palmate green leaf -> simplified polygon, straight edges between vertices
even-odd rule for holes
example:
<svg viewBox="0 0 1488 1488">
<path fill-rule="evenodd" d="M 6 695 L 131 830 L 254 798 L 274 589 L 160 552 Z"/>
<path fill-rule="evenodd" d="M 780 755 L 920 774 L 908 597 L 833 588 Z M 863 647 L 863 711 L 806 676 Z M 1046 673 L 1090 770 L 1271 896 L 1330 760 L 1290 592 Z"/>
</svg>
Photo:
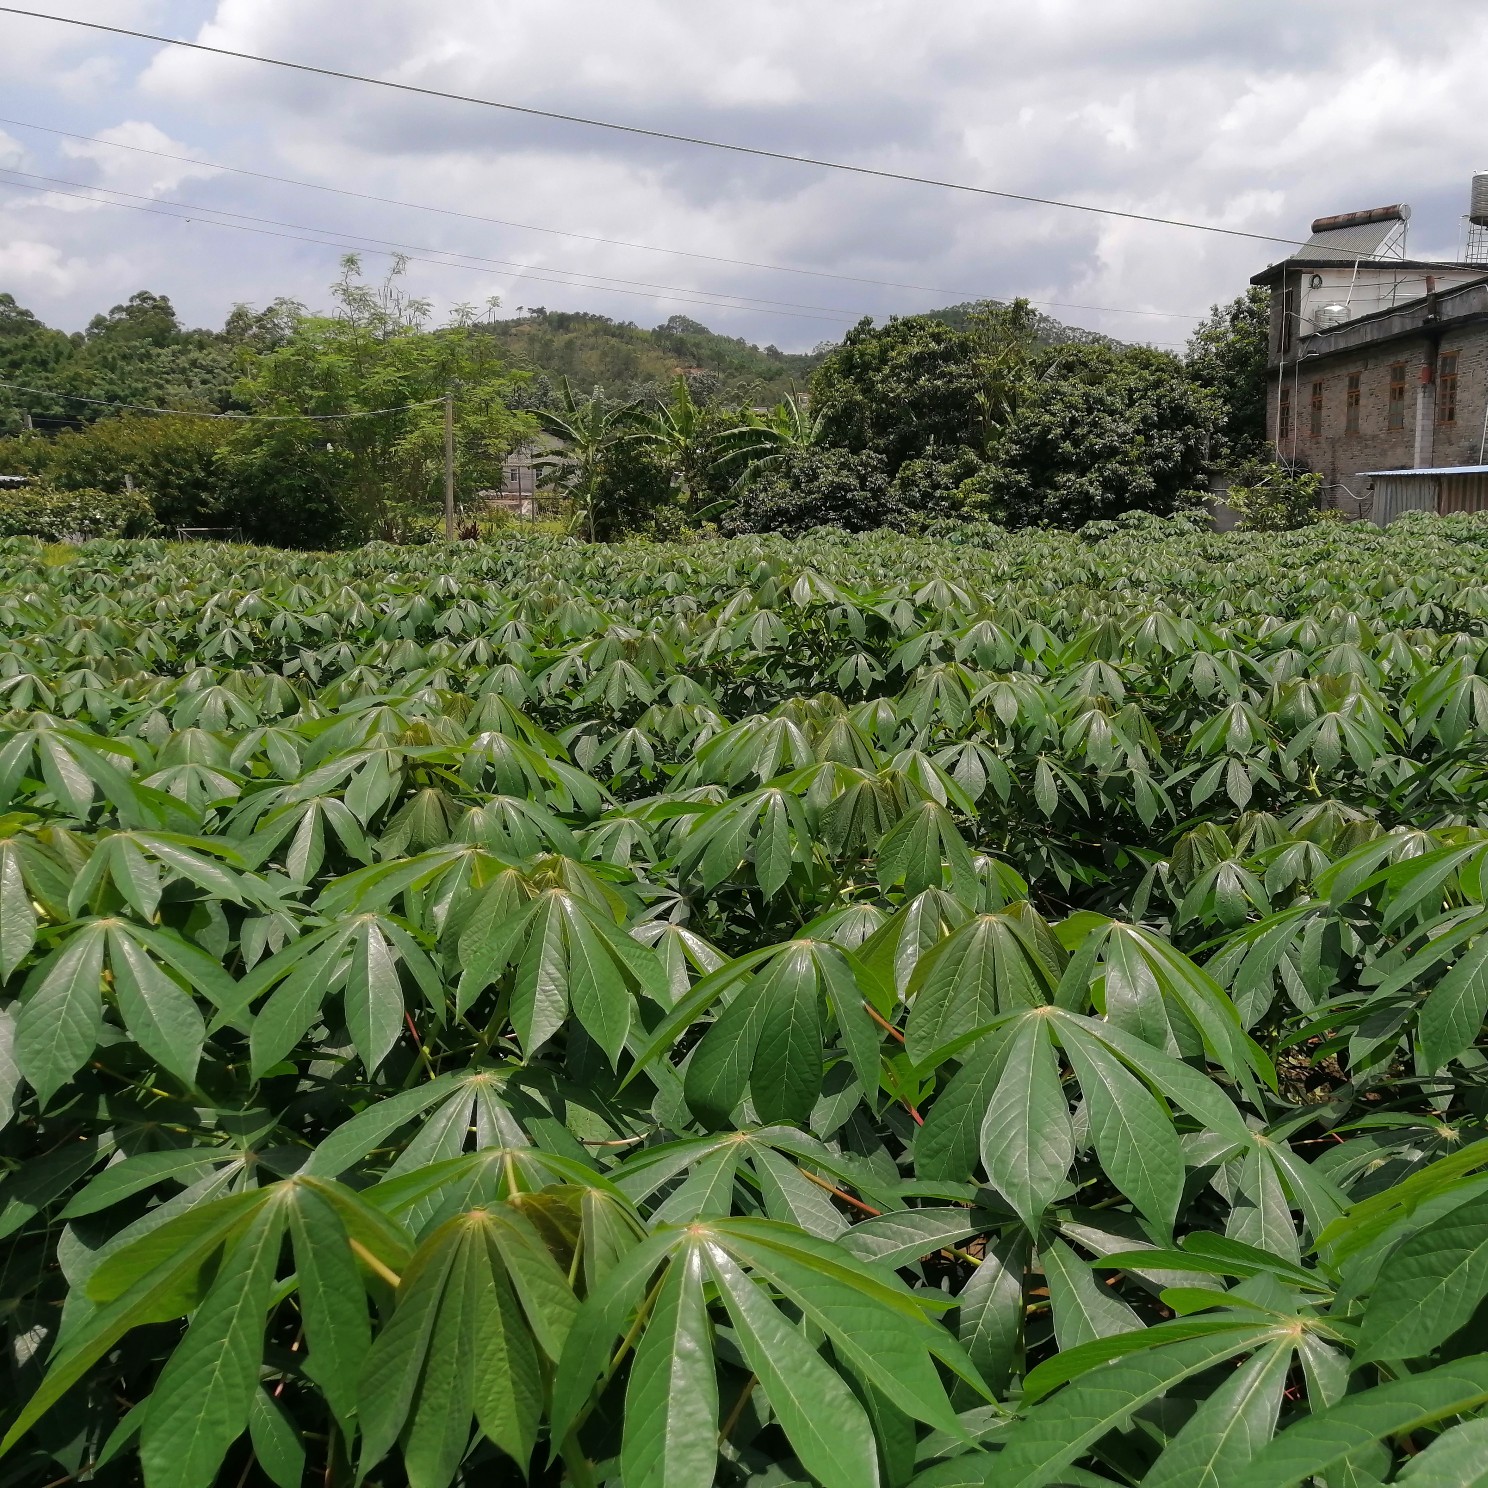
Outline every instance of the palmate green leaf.
<svg viewBox="0 0 1488 1488">
<path fill-rule="evenodd" d="M 918 1064 L 934 1064 L 967 1036 L 1003 1015 L 1052 1001 L 1061 970 L 1047 961 L 1048 951 L 1035 938 L 1022 917 L 1010 912 L 978 915 L 932 947 L 918 961 L 906 992 L 912 1005 L 905 1035 L 905 1050 Z"/>
<path fill-rule="evenodd" d="M 358 1389 L 362 1472 L 383 1459 L 401 1436 L 405 1469 L 416 1488 L 443 1488 L 452 1478 L 469 1441 L 472 1414 L 494 1442 L 524 1467 L 532 1448 L 541 1389 L 538 1351 L 556 1360 L 576 1306 L 565 1279 L 524 1215 L 507 1205 L 498 1205 L 454 1216 L 426 1237 L 400 1277 L 395 1311 L 366 1356 Z M 477 1375 L 477 1365 L 494 1373 Z"/>
<path fill-rule="evenodd" d="M 285 1222 L 284 1205 L 272 1198 L 261 1206 L 225 1257 L 181 1344 L 173 1351 L 150 1398 L 140 1436 L 141 1463 L 149 1481 L 161 1488 L 210 1488 L 229 1447 L 246 1428 L 258 1380 L 264 1322 L 273 1288 Z"/>
<path fill-rule="evenodd" d="M 1055 1025 L 1060 1043 L 1068 1055 L 1087 1107 L 1092 1138 L 1106 1174 L 1162 1231 L 1171 1231 L 1182 1197 L 1184 1178 L 1183 1153 L 1170 1120 L 1147 1088 L 1097 1039 L 1086 1034 L 1072 1018 L 1063 1018 Z"/>
<path fill-rule="evenodd" d="M 1011 1030 L 999 1080 L 993 1091 L 979 1130 L 982 1163 L 991 1183 L 1034 1233 L 1043 1215 L 1063 1189 L 1074 1158 L 1074 1135 L 1047 1019 L 1039 1010 L 1022 1015 Z"/>
<path fill-rule="evenodd" d="M 621 1469 L 624 1482 L 637 1488 L 712 1488 L 717 1467 L 718 1395 L 713 1339 L 704 1296 L 705 1266 L 702 1246 L 688 1246 L 668 1270 L 636 1354 L 627 1389 Z"/>
<path fill-rule="evenodd" d="M 1276 1338 L 1276 1333 L 1250 1325 L 1214 1327 L 1201 1334 L 1194 1319 L 1185 1325 L 1195 1333 L 1145 1350 L 1095 1371 L 1037 1404 L 1001 1436 L 1002 1445 L 989 1470 L 988 1480 L 1003 1488 L 1037 1488 L 1066 1481 L 1063 1472 L 1107 1432 L 1120 1428 L 1135 1412 L 1185 1380 L 1237 1355 Z M 1118 1343 L 1141 1334 L 1101 1342 Z"/>
<path fill-rule="evenodd" d="M 1488 1006 L 1488 923 L 1484 930 L 1429 993 L 1418 1012 L 1418 1033 L 1422 1063 L 1430 1070 L 1442 1069 L 1471 1046 L 1482 1030 Z"/>
<path fill-rule="evenodd" d="M 98 921 L 79 930 L 37 967 L 27 979 L 16 1029 L 15 1060 L 43 1106 L 69 1081 L 96 1047 L 103 1027 L 102 974 L 107 924 Z"/>
<path fill-rule="evenodd" d="M 562 1027 L 570 1009 L 614 1066 L 636 1020 L 635 1000 L 642 995 L 665 1007 L 671 1003 L 664 969 L 656 954 L 633 939 L 597 908 L 566 889 L 551 888 L 503 922 L 488 927 L 474 920 L 460 940 L 460 956 L 464 969 L 456 996 L 456 1010 L 462 1012 L 509 966 L 514 968 L 510 1015 L 517 1037 L 529 1055 L 544 1046 Z"/>
<path fill-rule="evenodd" d="M 1290 1488 L 1341 1465 L 1350 1455 L 1386 1438 L 1403 1435 L 1440 1421 L 1480 1409 L 1488 1400 L 1488 1355 L 1479 1354 L 1360 1392 L 1283 1430 L 1233 1481 L 1235 1488 Z"/>
<path fill-rule="evenodd" d="M 755 1374 L 789 1442 L 804 1466 L 826 1488 L 876 1488 L 880 1477 L 871 1423 L 851 1391 L 720 1247 L 710 1246 L 706 1252 L 708 1269 L 732 1323 L 741 1353 Z"/>
<path fill-rule="evenodd" d="M 1488 1292 L 1488 1198 L 1488 1194 L 1462 1204 L 1408 1238 L 1386 1258 L 1365 1311 L 1355 1356 L 1358 1363 L 1373 1359 L 1407 1359 L 1420 1357 L 1466 1324 Z"/>
<path fill-rule="evenodd" d="M 1210 1395 L 1167 1446 L 1142 1481 L 1144 1488 L 1226 1488 L 1274 1434 L 1293 1353 L 1292 1339 L 1281 1339 L 1260 1349 L 1218 1389 Z"/>
<path fill-rule="evenodd" d="M 822 940 L 802 939 L 771 948 L 752 962 L 753 975 L 702 1037 L 688 1064 L 684 1080 L 684 1095 L 696 1118 L 711 1130 L 727 1126 L 748 1091 L 761 1121 L 805 1125 L 821 1092 L 824 1067 L 824 1014 L 833 1013 L 848 1061 L 866 1091 L 877 1093 L 879 1039 L 864 1005 L 880 992 L 861 963 L 844 949 Z M 711 976 L 698 984 L 688 1010 L 719 994 L 719 985 Z M 684 1009 L 680 1004 L 674 1015 L 679 1021 Z"/>
<path fill-rule="evenodd" d="M 1041 1245 L 1039 1255 L 1048 1289 L 1056 1339 L 1061 1350 L 1073 1349 L 1084 1343 L 1141 1328 L 1141 1319 L 1058 1238 Z"/>
<path fill-rule="evenodd" d="M 8 979 L 29 953 L 36 942 L 38 919 L 25 879 L 21 849 L 14 840 L 0 839 L 0 980 Z"/>
</svg>

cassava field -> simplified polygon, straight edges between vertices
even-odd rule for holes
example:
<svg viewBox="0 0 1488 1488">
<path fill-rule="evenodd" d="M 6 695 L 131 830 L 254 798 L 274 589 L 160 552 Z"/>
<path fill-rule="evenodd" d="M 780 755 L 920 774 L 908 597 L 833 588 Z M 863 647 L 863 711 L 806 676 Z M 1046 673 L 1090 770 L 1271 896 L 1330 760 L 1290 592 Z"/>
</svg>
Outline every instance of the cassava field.
<svg viewBox="0 0 1488 1488">
<path fill-rule="evenodd" d="M 1488 1066 L 1488 521 L 1455 516 L 1247 537 L 1152 520 L 962 546 L 883 535 L 609 549 L 551 540 L 314 555 L 150 542 L 0 549 L 0 1311 L 6 1331 L 0 1484 L 318 1485 L 949 1488 L 1465 1485 L 1488 1469 Z"/>
</svg>

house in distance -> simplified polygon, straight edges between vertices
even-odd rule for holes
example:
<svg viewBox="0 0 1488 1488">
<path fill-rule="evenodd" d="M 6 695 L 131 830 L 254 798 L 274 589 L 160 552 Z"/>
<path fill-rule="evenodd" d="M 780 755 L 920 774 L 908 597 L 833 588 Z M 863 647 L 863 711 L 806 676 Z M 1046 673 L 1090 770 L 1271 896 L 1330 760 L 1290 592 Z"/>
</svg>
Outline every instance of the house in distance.
<svg viewBox="0 0 1488 1488">
<path fill-rule="evenodd" d="M 1321 473 L 1329 501 L 1345 513 L 1386 523 L 1405 509 L 1488 511 L 1488 171 L 1473 177 L 1463 259 L 1453 262 L 1413 259 L 1405 251 L 1410 207 L 1396 204 L 1316 219 L 1308 243 L 1252 279 L 1271 290 L 1267 435 L 1283 463 Z"/>
</svg>

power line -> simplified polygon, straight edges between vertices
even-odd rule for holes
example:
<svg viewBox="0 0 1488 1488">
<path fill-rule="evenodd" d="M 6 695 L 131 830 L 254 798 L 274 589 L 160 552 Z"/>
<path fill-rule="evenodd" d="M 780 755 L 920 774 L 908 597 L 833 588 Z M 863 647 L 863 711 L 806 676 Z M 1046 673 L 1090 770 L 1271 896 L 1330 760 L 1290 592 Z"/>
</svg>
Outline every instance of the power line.
<svg viewBox="0 0 1488 1488">
<path fill-rule="evenodd" d="M 99 399 L 48 389 L 37 388 L 1 380 L 0 387 L 41 396 L 79 402 L 92 405 L 176 416 L 239 421 L 307 421 L 325 422 L 379 416 L 440 404 L 446 400 L 442 397 L 381 409 L 322 415 L 303 414 L 275 415 L 176 409 Z"/>
<path fill-rule="evenodd" d="M 6 186 L 92 202 L 96 204 L 158 215 L 190 224 L 194 223 L 349 251 L 351 245 L 238 222 L 223 221 L 129 201 L 111 201 L 56 187 L 19 181 L 5 181 Z M 476 264 L 450 263 L 447 258 L 430 258 L 394 250 L 368 249 L 378 255 L 472 272 L 496 275 L 513 280 L 529 280 L 568 287 L 593 289 L 603 293 L 634 295 L 656 300 L 737 310 L 751 307 L 712 298 L 685 297 L 678 294 L 656 294 L 642 290 L 631 290 L 596 284 L 582 284 L 570 279 L 540 278 L 535 274 L 502 274 L 499 270 Z M 788 310 L 775 310 L 770 313 L 796 318 L 845 323 L 859 318 L 851 313 L 814 314 Z M 112 188 L 84 186 L 86 191 L 108 191 Z"/>
<path fill-rule="evenodd" d="M 49 184 L 103 192 L 139 201 L 156 202 L 194 213 L 209 212 L 218 216 L 311 233 L 323 233 L 384 246 L 404 253 L 437 254 L 520 271 L 518 277 L 549 274 L 570 276 L 549 282 L 564 283 L 580 279 L 602 281 L 577 287 L 605 289 L 614 284 L 636 286 L 642 289 L 695 293 L 687 288 L 651 282 L 503 260 L 457 250 L 421 245 L 408 245 L 395 240 L 328 227 L 299 224 L 205 205 L 35 174 L 7 166 L 1 168 L 10 174 Z M 833 318 L 851 318 L 849 313 L 827 307 L 718 292 L 708 292 L 714 300 L 739 301 L 732 309 L 762 307 L 822 312 Z"/>
<path fill-rule="evenodd" d="M 1028 204 L 1047 206 L 1133 221 L 1206 232 L 1253 241 L 1299 246 L 1299 240 L 1226 227 L 1020 193 L 804 155 L 797 155 L 756 146 L 687 135 L 462 94 L 184 40 L 99 22 L 0 5 L 0 12 L 79 27 L 235 59 L 261 63 L 293 71 L 386 88 L 405 93 L 479 106 L 586 127 L 794 164 Z"/>
<path fill-rule="evenodd" d="M 606 245 L 735 266 L 871 286 L 914 291 L 955 299 L 976 300 L 985 297 L 975 291 L 899 282 L 794 266 L 742 259 L 564 230 L 542 225 L 497 218 L 293 178 L 149 148 L 0 116 L 0 124 L 29 129 L 83 142 L 257 179 L 350 198 L 482 223 Z M 1204 319 L 1197 314 L 1031 299 L 1027 302 L 1040 307 L 1163 318 Z"/>
</svg>

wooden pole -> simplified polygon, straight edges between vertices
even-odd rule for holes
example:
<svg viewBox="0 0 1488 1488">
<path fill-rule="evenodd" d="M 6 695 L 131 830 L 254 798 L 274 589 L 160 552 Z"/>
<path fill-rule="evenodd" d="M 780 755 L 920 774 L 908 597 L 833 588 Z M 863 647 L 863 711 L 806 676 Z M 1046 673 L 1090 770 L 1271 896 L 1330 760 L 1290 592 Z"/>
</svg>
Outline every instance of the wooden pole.
<svg viewBox="0 0 1488 1488">
<path fill-rule="evenodd" d="M 447 540 L 454 541 L 456 536 L 454 493 L 454 438 L 453 391 L 446 393 L 444 403 L 444 487 L 445 533 Z"/>
</svg>

